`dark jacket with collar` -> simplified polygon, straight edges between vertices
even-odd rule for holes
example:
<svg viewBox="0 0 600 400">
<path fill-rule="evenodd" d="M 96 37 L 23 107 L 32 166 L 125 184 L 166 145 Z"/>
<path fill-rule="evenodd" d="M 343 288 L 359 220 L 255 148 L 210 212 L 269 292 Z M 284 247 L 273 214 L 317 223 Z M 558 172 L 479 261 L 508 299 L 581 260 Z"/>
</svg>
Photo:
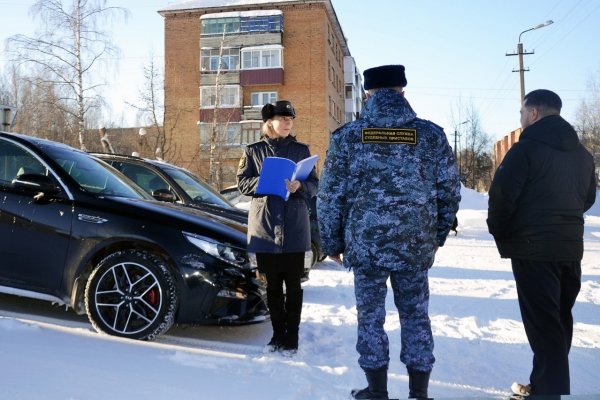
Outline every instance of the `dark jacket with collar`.
<svg viewBox="0 0 600 400">
<path fill-rule="evenodd" d="M 539 261 L 580 261 L 583 255 L 583 214 L 593 205 L 596 195 L 595 165 L 592 156 L 581 144 L 573 127 L 559 115 L 545 117 L 523 130 L 519 140 L 508 152 L 497 170 L 489 191 L 488 228 L 495 239 L 501 257 Z"/>
<path fill-rule="evenodd" d="M 248 251 L 259 253 L 279 253 L 304 252 L 311 249 L 310 240 L 310 227 L 309 214 L 306 200 L 316 195 L 318 180 L 315 168 L 306 180 L 301 182 L 301 189 L 295 193 L 292 193 L 287 201 L 277 196 L 270 196 L 256 195 L 256 189 L 263 162 L 266 157 L 273 156 L 285 158 L 297 162 L 310 157 L 310 151 L 307 145 L 299 142 L 292 136 L 280 139 L 273 139 L 266 137 L 255 143 L 248 145 L 241 159 L 237 174 L 237 180 L 239 189 L 242 194 L 252 197 L 249 213 L 248 228 Z"/>
</svg>

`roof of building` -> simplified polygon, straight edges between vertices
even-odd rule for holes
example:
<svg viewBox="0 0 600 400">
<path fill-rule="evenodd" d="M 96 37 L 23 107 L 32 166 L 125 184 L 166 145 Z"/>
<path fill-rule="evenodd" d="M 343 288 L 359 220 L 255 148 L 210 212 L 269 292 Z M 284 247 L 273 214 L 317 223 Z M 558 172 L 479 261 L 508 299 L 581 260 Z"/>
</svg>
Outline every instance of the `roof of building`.
<svg viewBox="0 0 600 400">
<path fill-rule="evenodd" d="M 205 14 L 200 17 L 201 20 L 207 19 L 218 18 L 241 17 L 267 16 L 275 15 L 279 15 L 283 14 L 281 10 L 254 10 L 252 11 L 233 11 L 229 12 L 213 13 Z"/>
<path fill-rule="evenodd" d="M 305 0 L 187 0 L 182 2 L 173 4 L 159 10 L 159 13 L 165 11 L 175 11 L 199 9 L 228 7 L 252 5 L 256 5 L 274 3 L 282 3 L 286 2 L 291 3 Z"/>
</svg>

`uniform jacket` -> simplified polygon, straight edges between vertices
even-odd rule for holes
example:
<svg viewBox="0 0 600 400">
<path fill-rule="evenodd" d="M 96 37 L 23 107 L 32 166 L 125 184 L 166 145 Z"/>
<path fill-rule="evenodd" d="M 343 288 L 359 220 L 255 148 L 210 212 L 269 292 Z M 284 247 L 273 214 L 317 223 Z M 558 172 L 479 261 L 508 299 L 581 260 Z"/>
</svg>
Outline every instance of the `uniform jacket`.
<svg viewBox="0 0 600 400">
<path fill-rule="evenodd" d="M 260 141 L 247 146 L 241 159 L 237 175 L 238 186 L 241 193 L 252 197 L 249 213 L 248 232 L 248 250 L 252 252 L 272 253 L 304 252 L 311 249 L 310 242 L 310 227 L 307 200 L 316 195 L 318 179 L 314 169 L 306 180 L 301 182 L 302 186 L 301 190 L 291 194 L 287 202 L 277 196 L 255 195 L 258 180 L 264 159 L 269 156 L 284 157 L 296 162 L 311 156 L 308 146 L 299 142 L 292 136 L 280 139 L 272 139 L 265 137 Z"/>
<path fill-rule="evenodd" d="M 581 144 L 573 127 L 559 115 L 545 117 L 523 130 L 518 142 L 509 150 L 496 172 L 489 191 L 488 228 L 495 239 L 501 257 L 543 261 L 580 261 L 583 254 L 583 213 L 594 204 L 596 193 L 595 166 L 592 156 Z"/>
<path fill-rule="evenodd" d="M 403 96 L 391 89 L 381 89 L 367 101 L 358 120 L 346 124 L 333 133 L 319 186 L 317 210 L 323 248 L 327 255 L 344 253 L 344 264 L 350 268 L 360 267 L 400 271 L 414 271 L 427 269 L 432 265 L 436 246 L 443 245 L 455 217 L 460 199 L 460 185 L 454 157 L 442 128 L 429 121 L 419 119 Z M 368 128 L 391 128 L 378 130 Z"/>
</svg>

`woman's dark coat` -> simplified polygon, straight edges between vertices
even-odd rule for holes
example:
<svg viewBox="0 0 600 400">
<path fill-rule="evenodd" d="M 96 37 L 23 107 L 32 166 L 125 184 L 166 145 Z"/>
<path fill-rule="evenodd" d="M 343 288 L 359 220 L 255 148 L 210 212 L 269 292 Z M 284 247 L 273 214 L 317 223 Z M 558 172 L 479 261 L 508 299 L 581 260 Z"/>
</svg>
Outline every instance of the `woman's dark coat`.
<svg viewBox="0 0 600 400">
<path fill-rule="evenodd" d="M 240 162 L 237 174 L 238 187 L 241 193 L 252 197 L 249 213 L 248 230 L 248 251 L 258 253 L 280 253 L 303 252 L 310 250 L 310 225 L 307 201 L 316 195 L 318 180 L 315 168 L 307 179 L 301 182 L 301 189 L 290 195 L 287 201 L 277 196 L 265 195 L 256 195 L 256 189 L 263 162 L 266 157 L 273 156 L 287 158 L 293 161 L 298 162 L 311 156 L 308 146 L 299 142 L 292 136 L 279 139 L 273 139 L 265 137 L 260 141 L 247 146 Z"/>
</svg>

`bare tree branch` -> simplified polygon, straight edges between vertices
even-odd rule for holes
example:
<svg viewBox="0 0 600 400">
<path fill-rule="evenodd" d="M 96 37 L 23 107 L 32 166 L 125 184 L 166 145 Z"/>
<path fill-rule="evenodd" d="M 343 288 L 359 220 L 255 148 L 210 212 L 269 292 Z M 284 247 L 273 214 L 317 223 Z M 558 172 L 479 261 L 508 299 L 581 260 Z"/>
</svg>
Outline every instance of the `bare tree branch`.
<svg viewBox="0 0 600 400">
<path fill-rule="evenodd" d="M 74 117 L 79 147 L 85 150 L 84 133 L 86 126 L 86 114 L 99 104 L 97 89 L 101 86 L 94 82 L 94 72 L 103 60 L 118 53 L 118 49 L 112 45 L 109 34 L 101 29 L 110 26 L 99 22 L 113 22 L 115 17 L 127 17 L 129 11 L 120 7 L 106 7 L 106 0 L 39 0 L 30 8 L 30 14 L 39 21 L 35 36 L 16 35 L 7 39 L 7 50 L 12 61 L 18 65 L 25 65 L 29 67 L 29 74 L 38 74 L 36 85 L 52 86 L 58 95 L 54 97 L 58 103 L 55 107 Z"/>
</svg>

